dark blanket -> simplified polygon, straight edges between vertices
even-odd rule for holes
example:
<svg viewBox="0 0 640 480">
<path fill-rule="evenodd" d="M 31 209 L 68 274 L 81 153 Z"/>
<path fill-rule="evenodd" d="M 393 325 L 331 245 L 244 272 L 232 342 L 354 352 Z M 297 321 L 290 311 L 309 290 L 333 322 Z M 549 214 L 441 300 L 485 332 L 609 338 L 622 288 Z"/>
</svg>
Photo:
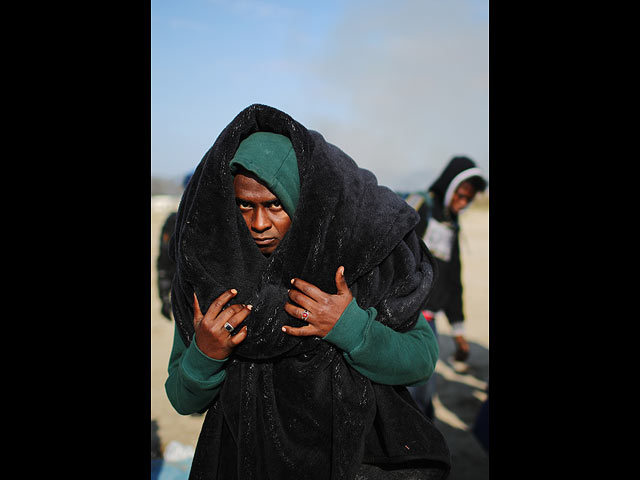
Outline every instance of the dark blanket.
<svg viewBox="0 0 640 480">
<path fill-rule="evenodd" d="M 418 410 L 404 388 L 375 384 L 348 366 L 339 350 L 318 337 L 292 337 L 280 331 L 283 325 L 301 326 L 305 323 L 288 315 L 284 309 L 291 278 L 299 277 L 330 293 L 336 293 L 335 272 L 343 264 L 347 282 L 361 308 L 376 307 L 378 321 L 401 332 L 412 328 L 434 281 L 433 259 L 413 231 L 418 215 L 392 191 L 379 185 L 373 173 L 359 168 L 349 156 L 282 112 L 263 105 L 252 105 L 241 112 L 223 131 L 199 164 L 181 199 L 171 251 L 177 266 L 172 293 L 174 316 L 182 337 L 188 345 L 193 337 L 193 291 L 197 294 L 203 313 L 220 293 L 231 288 L 239 290 L 234 302 L 250 303 L 254 308 L 247 320 L 248 336 L 233 353 L 226 365 L 227 375 L 219 396 L 210 405 L 202 429 L 191 470 L 191 479 L 354 479 L 364 462 L 387 469 L 412 467 L 425 473 L 424 478 L 446 478 L 449 470 L 449 453 L 442 435 Z M 262 256 L 236 206 L 229 162 L 242 139 L 257 131 L 269 131 L 290 137 L 298 159 L 300 178 L 300 198 L 289 231 L 271 257 Z"/>
</svg>

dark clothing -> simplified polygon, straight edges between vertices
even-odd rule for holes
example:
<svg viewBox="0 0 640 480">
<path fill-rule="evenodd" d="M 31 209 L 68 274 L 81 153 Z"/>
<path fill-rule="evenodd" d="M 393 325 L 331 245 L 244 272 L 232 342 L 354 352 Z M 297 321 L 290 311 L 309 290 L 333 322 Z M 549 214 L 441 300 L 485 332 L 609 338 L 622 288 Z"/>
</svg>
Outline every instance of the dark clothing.
<svg viewBox="0 0 640 480">
<path fill-rule="evenodd" d="M 489 429 L 490 425 L 489 416 L 489 398 L 488 396 L 481 406 L 472 429 L 474 435 L 486 451 L 489 452 L 489 442 L 490 438 Z"/>
<path fill-rule="evenodd" d="M 433 312 L 444 311 L 450 323 L 464 321 L 462 306 L 462 286 L 460 276 L 461 272 L 459 242 L 458 238 L 459 230 L 458 220 L 446 215 L 441 201 L 439 201 L 433 192 L 414 192 L 410 194 L 398 193 L 403 199 L 418 212 L 420 219 L 415 229 L 419 238 L 423 239 L 433 255 L 437 265 L 438 279 L 434 286 L 432 293 L 423 306 L 423 310 L 429 310 Z M 448 245 L 438 247 L 424 238 L 430 222 L 433 227 L 436 222 L 443 228 L 451 232 L 451 235 L 447 241 Z M 431 234 L 436 239 L 438 235 Z M 439 236 L 443 242 L 442 235 Z"/>
<path fill-rule="evenodd" d="M 447 261 L 446 252 L 438 251 L 433 245 L 429 248 L 436 260 L 438 271 L 438 280 L 434 287 L 432 294 L 424 305 L 425 309 L 435 312 L 442 310 L 450 323 L 462 322 L 464 319 L 462 293 L 460 252 L 459 243 L 459 233 L 460 229 L 457 218 L 446 214 L 441 202 L 434 196 L 431 203 L 430 223 L 439 222 L 443 227 L 451 232 L 450 254 Z M 425 240 L 428 248 L 430 243 Z M 427 224 L 425 232 L 429 229 Z"/>
<path fill-rule="evenodd" d="M 433 312 L 443 311 L 451 324 L 464 322 L 459 238 L 460 228 L 457 215 L 451 213 L 448 207 L 453 193 L 463 180 L 470 181 L 478 191 L 484 191 L 487 183 L 473 161 L 466 157 L 454 157 L 447 165 L 426 192 L 416 192 L 412 194 L 399 194 L 420 214 L 420 220 L 416 228 L 419 238 L 423 239 L 436 260 L 438 273 L 438 278 L 431 295 L 422 307 Z"/>
<path fill-rule="evenodd" d="M 410 193 L 397 193 L 419 214 L 419 220 L 415 228 L 415 230 L 419 238 L 423 238 L 426 231 L 429 219 L 430 219 L 432 207 L 432 197 L 429 193 L 422 191 Z"/>
<path fill-rule="evenodd" d="M 403 333 L 413 328 L 434 281 L 433 258 L 414 232 L 418 215 L 390 190 L 377 184 L 374 174 L 358 167 L 346 154 L 281 111 L 262 105 L 253 105 L 244 110 L 226 127 L 198 166 L 182 198 L 178 212 L 176 232 L 170 247 L 177 266 L 172 292 L 173 314 L 186 346 L 193 340 L 193 294 L 195 290 L 203 312 L 224 291 L 234 287 L 239 292 L 233 301 L 254 305 L 246 322 L 248 335 L 227 360 L 225 383 L 206 413 L 189 478 L 260 479 L 354 479 L 364 463 L 394 469 L 413 468 L 425 478 L 446 478 L 450 468 L 449 452 L 443 436 L 418 410 L 405 387 L 376 384 L 348 365 L 337 347 L 317 337 L 298 337 L 282 334 L 282 325 L 304 326 L 283 310 L 292 277 L 302 278 L 328 293 L 336 293 L 335 272 L 340 265 L 345 266 L 345 279 L 361 309 L 376 308 L 376 321 Z M 236 205 L 229 163 L 241 141 L 258 130 L 289 136 L 297 157 L 300 180 L 300 196 L 289 230 L 276 250 L 267 258 L 257 248 Z"/>
<path fill-rule="evenodd" d="M 462 155 L 451 159 L 440 175 L 429 188 L 432 208 L 429 223 L 427 227 L 425 242 L 436 258 L 439 274 L 439 279 L 431 296 L 426 303 L 425 308 L 434 312 L 442 310 L 451 324 L 464 321 L 461 275 L 461 269 L 459 239 L 460 227 L 458 221 L 458 216 L 450 212 L 449 206 L 453 194 L 458 186 L 465 180 L 471 182 L 478 192 L 484 191 L 487 184 L 480 171 L 472 160 Z M 448 234 L 450 235 L 449 252 L 447 248 L 438 248 L 436 242 Z M 432 232 L 433 227 L 443 227 L 438 231 Z"/>
<path fill-rule="evenodd" d="M 162 307 L 161 312 L 167 319 L 171 320 L 171 305 L 170 298 L 171 286 L 175 270 L 175 264 L 169 254 L 169 243 L 175 229 L 177 212 L 173 212 L 166 219 L 161 231 L 159 250 L 156 264 L 157 272 L 157 283 L 158 293 L 162 303 Z"/>
</svg>

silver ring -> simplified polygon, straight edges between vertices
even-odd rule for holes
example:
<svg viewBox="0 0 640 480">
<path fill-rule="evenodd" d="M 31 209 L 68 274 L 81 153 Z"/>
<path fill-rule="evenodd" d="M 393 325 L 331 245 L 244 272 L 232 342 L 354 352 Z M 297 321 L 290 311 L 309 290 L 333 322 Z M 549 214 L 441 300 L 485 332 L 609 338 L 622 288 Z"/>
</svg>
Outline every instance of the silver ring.
<svg viewBox="0 0 640 480">
<path fill-rule="evenodd" d="M 311 313 L 306 310 L 303 310 L 303 314 L 302 312 L 301 317 L 304 321 L 305 320 L 309 317 L 310 314 Z"/>
<path fill-rule="evenodd" d="M 225 322 L 224 327 L 229 333 L 233 332 L 234 328 L 229 322 Z"/>
</svg>

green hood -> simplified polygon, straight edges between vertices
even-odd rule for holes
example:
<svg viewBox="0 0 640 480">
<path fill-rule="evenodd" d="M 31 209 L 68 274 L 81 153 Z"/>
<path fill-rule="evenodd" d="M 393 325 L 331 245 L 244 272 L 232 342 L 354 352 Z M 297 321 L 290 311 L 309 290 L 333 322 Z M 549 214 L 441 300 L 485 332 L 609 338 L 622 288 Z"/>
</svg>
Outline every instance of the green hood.
<svg viewBox="0 0 640 480">
<path fill-rule="evenodd" d="M 300 185 L 297 159 L 291 141 L 286 136 L 269 132 L 256 132 L 251 135 L 241 142 L 233 158 L 229 164 L 232 174 L 237 174 L 240 167 L 255 174 L 280 201 L 287 214 L 292 218 L 298 202 L 300 191 Z"/>
</svg>

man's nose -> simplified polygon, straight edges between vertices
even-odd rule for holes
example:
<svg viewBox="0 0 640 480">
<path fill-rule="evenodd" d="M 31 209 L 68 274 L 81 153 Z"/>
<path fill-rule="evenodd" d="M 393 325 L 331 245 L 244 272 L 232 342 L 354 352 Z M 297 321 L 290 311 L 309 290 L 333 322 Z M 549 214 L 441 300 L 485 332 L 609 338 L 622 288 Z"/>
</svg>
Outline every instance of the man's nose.
<svg viewBox="0 0 640 480">
<path fill-rule="evenodd" d="M 271 226 L 271 222 L 267 213 L 265 209 L 261 207 L 254 209 L 254 213 L 251 226 L 252 230 L 258 232 L 262 232 L 268 230 Z"/>
</svg>

